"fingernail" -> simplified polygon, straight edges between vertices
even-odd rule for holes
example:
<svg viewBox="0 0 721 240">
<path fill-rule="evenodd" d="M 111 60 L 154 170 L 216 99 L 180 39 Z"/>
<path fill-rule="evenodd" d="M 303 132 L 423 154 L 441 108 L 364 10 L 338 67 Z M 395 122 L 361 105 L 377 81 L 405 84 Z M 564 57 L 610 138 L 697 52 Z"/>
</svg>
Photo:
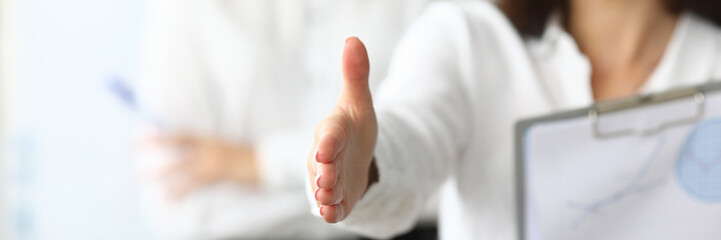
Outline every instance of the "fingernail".
<svg viewBox="0 0 721 240">
<path fill-rule="evenodd" d="M 316 183 L 316 187 L 319 188 L 320 188 L 319 183 L 320 183 L 320 179 L 321 175 L 320 172 L 317 172 L 316 179 L 315 178 Z"/>
<path fill-rule="evenodd" d="M 320 209 L 320 215 L 323 216 L 324 216 L 324 210 L 326 206 L 321 206 Z"/>
<path fill-rule="evenodd" d="M 317 188 L 314 193 L 314 196 L 316 200 L 319 200 L 318 195 L 318 191 L 319 193 L 320 188 Z"/>
<path fill-rule="evenodd" d="M 320 162 L 319 159 L 319 154 L 317 149 L 316 148 L 315 156 L 315 160 L 316 162 Z"/>
</svg>

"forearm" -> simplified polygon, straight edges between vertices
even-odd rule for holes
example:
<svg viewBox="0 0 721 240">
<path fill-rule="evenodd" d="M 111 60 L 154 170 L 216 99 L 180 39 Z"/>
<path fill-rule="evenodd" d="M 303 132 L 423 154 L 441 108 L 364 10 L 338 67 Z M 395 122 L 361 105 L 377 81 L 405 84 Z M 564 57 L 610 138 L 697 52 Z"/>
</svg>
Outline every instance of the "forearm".
<svg viewBox="0 0 721 240">
<path fill-rule="evenodd" d="M 439 5 L 435 8 L 431 8 L 409 31 L 396 51 L 388 77 L 381 86 L 375 99 L 376 114 L 378 123 L 378 137 L 374 153 L 379 177 L 377 183 L 371 185 L 354 210 L 340 225 L 350 230 L 373 237 L 389 237 L 412 228 L 427 201 L 439 188 L 447 178 L 466 149 L 473 116 L 466 109 L 473 109 L 473 103 L 469 98 L 467 82 L 456 61 L 460 58 L 458 53 L 453 51 L 454 39 L 448 39 L 446 35 L 459 35 L 448 31 L 463 30 L 447 28 L 446 21 L 463 20 L 446 16 L 458 10 Z"/>
</svg>

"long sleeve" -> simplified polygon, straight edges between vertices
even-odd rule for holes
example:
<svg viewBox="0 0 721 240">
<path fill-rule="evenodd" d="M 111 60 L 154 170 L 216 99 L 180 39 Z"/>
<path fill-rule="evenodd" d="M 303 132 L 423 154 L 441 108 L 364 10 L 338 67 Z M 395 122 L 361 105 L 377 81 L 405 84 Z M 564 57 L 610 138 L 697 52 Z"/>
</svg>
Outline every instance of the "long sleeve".
<svg viewBox="0 0 721 240">
<path fill-rule="evenodd" d="M 469 126 L 472 126 L 472 115 L 468 112 L 470 101 L 466 92 L 458 60 L 461 49 L 455 49 L 454 36 L 463 39 L 464 29 L 458 29 L 464 24 L 448 24 L 449 21 L 463 21 L 460 9 L 449 4 L 433 4 L 411 27 L 399 44 L 391 63 L 388 77 L 381 85 L 375 101 L 379 127 L 379 134 L 375 154 L 380 177 L 379 182 L 372 185 L 350 215 L 340 224 L 349 230 L 373 237 L 385 238 L 408 230 L 413 226 L 425 203 L 447 178 L 456 160 L 459 159 L 468 140 Z"/>
</svg>

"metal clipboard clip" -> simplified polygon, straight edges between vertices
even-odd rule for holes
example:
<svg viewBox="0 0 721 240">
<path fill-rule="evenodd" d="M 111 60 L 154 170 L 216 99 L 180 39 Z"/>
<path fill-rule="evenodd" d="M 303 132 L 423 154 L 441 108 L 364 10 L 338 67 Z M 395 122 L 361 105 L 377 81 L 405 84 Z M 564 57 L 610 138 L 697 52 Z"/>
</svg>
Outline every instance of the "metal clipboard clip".
<svg viewBox="0 0 721 240">
<path fill-rule="evenodd" d="M 682 88 L 662 93 L 637 96 L 606 102 L 600 102 L 593 105 L 590 109 L 588 115 L 592 123 L 593 132 L 596 138 L 602 139 L 613 138 L 631 135 L 642 136 L 653 135 L 669 128 L 695 123 L 702 119 L 704 115 L 706 98 L 704 93 L 695 87 L 690 88 Z M 653 105 L 675 100 L 683 99 L 684 98 L 692 98 L 696 105 L 697 110 L 695 115 L 691 117 L 666 122 L 661 124 L 657 127 L 648 129 L 636 129 L 632 128 L 614 131 L 604 132 L 599 129 L 599 119 L 600 115 L 640 107 Z"/>
</svg>

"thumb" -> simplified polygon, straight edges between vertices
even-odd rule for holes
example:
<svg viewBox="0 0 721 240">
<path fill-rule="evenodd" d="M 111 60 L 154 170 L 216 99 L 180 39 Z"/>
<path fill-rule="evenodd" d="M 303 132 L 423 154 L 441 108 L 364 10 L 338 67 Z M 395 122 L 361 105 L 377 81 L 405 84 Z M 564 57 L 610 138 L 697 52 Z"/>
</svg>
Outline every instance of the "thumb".
<svg viewBox="0 0 721 240">
<path fill-rule="evenodd" d="M 342 65 L 343 79 L 343 87 L 339 101 L 339 105 L 347 107 L 362 108 L 372 107 L 372 100 L 368 82 L 369 72 L 369 61 L 366 48 L 362 42 L 356 37 L 351 37 L 346 39 L 346 41 L 343 53 Z"/>
</svg>

